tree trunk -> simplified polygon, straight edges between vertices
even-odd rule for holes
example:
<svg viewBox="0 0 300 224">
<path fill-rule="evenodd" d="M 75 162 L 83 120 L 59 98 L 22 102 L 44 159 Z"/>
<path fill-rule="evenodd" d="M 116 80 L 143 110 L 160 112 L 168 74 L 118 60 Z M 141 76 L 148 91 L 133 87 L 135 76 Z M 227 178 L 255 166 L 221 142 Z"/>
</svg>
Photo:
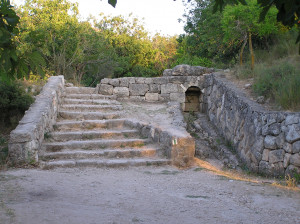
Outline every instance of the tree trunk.
<svg viewBox="0 0 300 224">
<path fill-rule="evenodd" d="M 244 40 L 244 42 L 241 48 L 240 53 L 240 64 L 242 67 L 243 63 L 243 52 L 245 47 L 247 43 L 247 35 L 245 35 Z"/>
<path fill-rule="evenodd" d="M 252 35 L 250 31 L 249 33 L 249 48 L 251 56 L 251 70 L 255 69 L 254 68 L 254 65 L 255 61 L 253 49 L 252 42 Z"/>
</svg>

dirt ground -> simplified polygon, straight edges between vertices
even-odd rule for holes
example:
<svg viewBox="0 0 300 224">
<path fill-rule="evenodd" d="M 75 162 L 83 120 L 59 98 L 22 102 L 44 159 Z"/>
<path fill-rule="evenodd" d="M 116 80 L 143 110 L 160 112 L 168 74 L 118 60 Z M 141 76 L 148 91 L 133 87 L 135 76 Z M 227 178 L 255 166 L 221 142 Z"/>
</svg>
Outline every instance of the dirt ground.
<svg viewBox="0 0 300 224">
<path fill-rule="evenodd" d="M 196 167 L 186 170 L 179 170 L 173 167 L 168 166 L 164 167 L 143 167 L 111 169 L 86 168 L 78 169 L 69 169 L 61 168 L 53 170 L 25 169 L 16 169 L 0 173 L 0 223 L 5 224 L 55 224 L 59 223 L 82 224 L 114 223 L 118 224 L 135 223 L 171 224 L 220 223 L 245 224 L 260 223 L 269 224 L 282 223 L 290 224 L 300 223 L 300 192 L 283 189 L 260 182 L 248 181 L 242 181 L 218 175 L 202 168 Z"/>
</svg>

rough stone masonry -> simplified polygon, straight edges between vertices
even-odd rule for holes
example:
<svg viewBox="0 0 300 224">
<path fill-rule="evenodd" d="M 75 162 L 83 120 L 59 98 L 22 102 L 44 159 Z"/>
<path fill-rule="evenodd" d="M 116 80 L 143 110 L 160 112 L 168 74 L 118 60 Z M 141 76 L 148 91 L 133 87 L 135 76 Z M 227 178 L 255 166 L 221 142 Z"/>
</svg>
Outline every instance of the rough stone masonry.
<svg viewBox="0 0 300 224">
<path fill-rule="evenodd" d="M 179 65 L 172 69 L 165 70 L 162 77 L 150 78 L 133 77 L 114 79 L 102 79 L 97 88 L 98 93 L 106 95 L 113 95 L 118 99 L 123 99 L 143 101 L 174 101 L 179 102 L 184 110 L 186 99 L 186 93 L 190 87 L 199 88 L 199 111 L 207 114 L 210 120 L 227 140 L 231 142 L 241 160 L 253 171 L 269 175 L 280 176 L 296 173 L 300 173 L 300 113 L 276 111 L 269 111 L 247 98 L 243 92 L 238 89 L 224 77 L 223 73 L 213 69 L 197 66 Z M 14 158 L 33 158 L 38 156 L 38 149 L 46 129 L 50 129 L 55 119 L 63 90 L 63 77 L 52 77 L 40 96 L 21 121 L 19 126 L 11 134 L 9 149 L 10 155 Z"/>
<path fill-rule="evenodd" d="M 300 173 L 300 113 L 285 112 L 279 111 L 269 111 L 265 109 L 260 105 L 247 98 L 244 93 L 227 80 L 222 72 L 212 69 L 199 66 L 179 65 L 172 69 L 165 70 L 162 77 L 152 78 L 146 78 L 136 77 L 113 79 L 103 79 L 97 87 L 99 93 L 106 95 L 114 95 L 119 99 L 155 101 L 176 101 L 181 103 L 183 110 L 186 102 L 186 91 L 191 87 L 198 87 L 201 92 L 199 99 L 199 111 L 207 114 L 210 120 L 228 141 L 230 141 L 240 158 L 252 171 L 264 174 L 278 176 L 282 176 L 295 173 Z"/>
</svg>

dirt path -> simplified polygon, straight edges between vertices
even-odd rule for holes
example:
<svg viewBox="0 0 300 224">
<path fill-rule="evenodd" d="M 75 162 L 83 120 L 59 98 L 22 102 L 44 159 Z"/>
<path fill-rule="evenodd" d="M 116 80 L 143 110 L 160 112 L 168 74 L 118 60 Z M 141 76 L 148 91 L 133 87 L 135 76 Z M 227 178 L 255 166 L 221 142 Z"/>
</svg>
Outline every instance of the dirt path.
<svg viewBox="0 0 300 224">
<path fill-rule="evenodd" d="M 273 223 L 300 223 L 300 193 L 259 183 L 233 180 L 223 176 L 219 176 L 205 169 L 195 167 L 188 170 L 181 170 L 169 166 L 165 167 L 146 167 L 119 169 L 98 169 L 94 168 L 78 169 L 58 169 L 47 171 L 36 169 L 23 169 L 6 171 L 0 174 L 0 223 L 37 224 L 63 223 L 78 224 L 118 223 L 123 224 L 129 223 L 178 224 L 184 223 L 188 224 L 203 223 Z"/>
</svg>

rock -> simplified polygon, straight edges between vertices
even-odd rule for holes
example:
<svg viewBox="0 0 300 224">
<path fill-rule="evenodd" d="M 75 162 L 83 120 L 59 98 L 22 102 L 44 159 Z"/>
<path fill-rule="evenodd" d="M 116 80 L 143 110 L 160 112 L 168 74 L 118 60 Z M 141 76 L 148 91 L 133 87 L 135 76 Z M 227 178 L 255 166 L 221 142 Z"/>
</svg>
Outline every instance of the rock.
<svg viewBox="0 0 300 224">
<path fill-rule="evenodd" d="M 285 120 L 285 125 L 297 124 L 299 121 L 299 117 L 298 117 L 294 115 L 288 115 Z"/>
<path fill-rule="evenodd" d="M 266 174 L 266 175 L 270 175 L 270 167 L 269 163 L 265 161 L 261 161 L 259 164 L 259 173 Z"/>
<path fill-rule="evenodd" d="M 293 154 L 290 158 L 290 164 L 294 165 L 295 166 L 300 167 L 300 155 L 298 152 L 297 154 Z"/>
<path fill-rule="evenodd" d="M 252 87 L 252 84 L 248 83 L 243 86 L 245 87 L 243 88 L 248 89 Z"/>
<path fill-rule="evenodd" d="M 256 102 L 260 104 L 264 104 L 265 102 L 265 97 L 263 96 L 259 96 L 256 100 Z"/>
<path fill-rule="evenodd" d="M 298 140 L 300 140 L 300 128 L 298 123 L 298 125 L 292 124 L 294 125 L 290 125 L 288 131 L 287 129 L 286 140 L 287 142 L 292 143 Z"/>
<path fill-rule="evenodd" d="M 149 86 L 146 84 L 129 84 L 129 91 L 131 96 L 145 96 L 145 95 L 149 90 Z"/>
<path fill-rule="evenodd" d="M 300 174 L 300 168 L 293 165 L 289 165 L 286 170 L 285 173 L 286 176 L 289 175 L 292 177 L 294 177 L 295 174 Z"/>
<path fill-rule="evenodd" d="M 158 84 L 150 84 L 149 87 L 149 92 L 152 93 L 160 93 L 161 89 L 161 86 Z"/>
<path fill-rule="evenodd" d="M 146 93 L 145 97 L 146 101 L 158 101 L 159 99 L 159 94 L 157 93 Z"/>
<path fill-rule="evenodd" d="M 269 152 L 272 151 L 268 149 L 264 149 L 262 157 L 263 162 L 264 161 L 269 161 Z"/>
<path fill-rule="evenodd" d="M 292 145 L 292 153 L 299 153 L 300 151 L 300 141 L 296 141 L 298 142 L 294 142 Z"/>
<path fill-rule="evenodd" d="M 112 79 L 106 78 L 102 79 L 101 80 L 101 84 L 109 84 L 109 81 Z"/>
<path fill-rule="evenodd" d="M 272 136 L 266 136 L 264 140 L 264 147 L 268 149 L 275 149 L 277 148 L 276 141 L 276 137 Z"/>
<path fill-rule="evenodd" d="M 70 83 L 66 83 L 65 86 L 68 87 L 74 87 L 74 84 Z"/>
<path fill-rule="evenodd" d="M 99 93 L 105 95 L 113 95 L 113 86 L 105 84 L 101 84 L 99 89 Z"/>
<path fill-rule="evenodd" d="M 172 76 L 172 69 L 165 69 L 163 72 L 163 76 Z"/>
<path fill-rule="evenodd" d="M 288 153 L 292 153 L 292 144 L 288 143 L 285 143 L 283 147 L 284 150 Z"/>
<path fill-rule="evenodd" d="M 279 162 L 283 162 L 284 161 L 284 157 L 285 153 L 284 150 L 272 150 L 274 151 L 270 151 L 269 154 L 269 163 L 271 164 Z"/>
<path fill-rule="evenodd" d="M 119 79 L 110 79 L 109 82 L 109 84 L 115 87 L 119 87 L 120 83 Z"/>
<path fill-rule="evenodd" d="M 285 143 L 285 138 L 284 133 L 282 133 L 276 137 L 276 143 L 277 147 L 282 148 L 284 147 Z"/>
<path fill-rule="evenodd" d="M 178 91 L 178 84 L 177 84 L 167 83 L 169 84 L 165 84 L 161 85 L 161 94 L 177 93 Z"/>
<path fill-rule="evenodd" d="M 123 87 L 129 87 L 129 79 L 127 78 L 122 78 L 118 79 L 120 80 L 120 85 L 118 86 Z"/>
<path fill-rule="evenodd" d="M 113 91 L 113 94 L 118 96 L 119 97 L 128 97 L 129 95 L 129 89 L 126 87 L 115 87 Z"/>
<path fill-rule="evenodd" d="M 283 161 L 284 168 L 287 168 L 289 164 L 291 155 L 292 154 L 286 153 L 284 159 L 284 163 Z"/>
</svg>

